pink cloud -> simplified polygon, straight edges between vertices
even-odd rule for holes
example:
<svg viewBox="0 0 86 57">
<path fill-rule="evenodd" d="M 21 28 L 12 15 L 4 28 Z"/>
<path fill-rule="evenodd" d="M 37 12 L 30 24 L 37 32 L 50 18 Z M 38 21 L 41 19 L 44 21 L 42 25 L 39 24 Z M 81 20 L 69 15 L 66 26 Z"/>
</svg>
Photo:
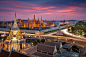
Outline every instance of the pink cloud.
<svg viewBox="0 0 86 57">
<path fill-rule="evenodd" d="M 9 1 L 0 1 L 0 3 L 12 3 Z"/>
<path fill-rule="evenodd" d="M 86 4 L 82 3 L 84 4 L 80 4 L 80 6 L 86 6 Z"/>
<path fill-rule="evenodd" d="M 0 12 L 0 16 L 3 16 L 12 17 L 10 16 L 14 14 L 14 12 Z"/>
<path fill-rule="evenodd" d="M 55 12 L 68 12 L 73 11 L 75 10 L 58 10 Z"/>
<path fill-rule="evenodd" d="M 65 19 L 63 18 L 68 19 L 69 17 L 69 19 L 77 17 L 78 19 L 78 16 L 85 17 L 86 15 L 85 13 L 82 13 L 77 10 L 83 10 L 83 8 L 82 7 L 74 6 L 65 6 L 65 8 L 63 8 L 56 6 L 45 6 L 34 4 L 21 1 L 0 1 L 1 4 L 0 5 L 2 4 L 2 6 L 5 2 L 6 5 L 3 5 L 6 7 L 4 7 L 0 6 L 0 9 L 3 9 L 11 11 L 12 12 L 0 12 L 0 16 L 6 16 L 10 18 L 11 17 L 15 18 L 14 17 L 14 15 L 15 13 L 13 12 L 17 12 L 17 17 L 19 18 L 23 18 L 21 19 L 26 18 L 26 20 L 29 16 L 30 19 L 34 19 L 33 18 L 34 13 L 36 16 L 37 19 L 38 17 L 38 15 L 42 15 L 43 17 L 43 19 L 54 19 L 52 18 L 56 19 L 56 15 L 59 20 L 59 18 L 63 19 L 61 18 Z M 81 6 L 85 6 L 85 4 L 81 4 Z M 22 5 L 23 2 L 24 5 Z M 6 4 L 11 4 L 9 5 Z M 11 7 L 9 6 L 12 5 Z M 60 8 L 62 9 L 57 9 Z M 63 16 L 64 15 L 66 16 Z"/>
<path fill-rule="evenodd" d="M 67 8 L 62 9 L 58 10 L 57 8 L 56 12 L 69 12 L 73 11 L 82 10 L 82 8 L 81 7 L 71 6 L 67 6 Z"/>
<path fill-rule="evenodd" d="M 17 12 L 16 11 L 20 12 L 24 11 L 25 12 L 33 11 L 35 10 L 24 9 L 12 8 L 2 7 L 4 8 L 0 8 L 0 9 L 4 9 L 13 11 Z"/>
<path fill-rule="evenodd" d="M 33 9 L 42 10 L 46 9 L 57 8 L 54 6 L 47 7 L 39 6 L 41 7 L 38 6 L 36 7 L 32 7 Z"/>
<path fill-rule="evenodd" d="M 67 5 L 68 9 L 75 10 L 82 10 L 82 8 L 77 6 L 68 6 Z"/>
</svg>

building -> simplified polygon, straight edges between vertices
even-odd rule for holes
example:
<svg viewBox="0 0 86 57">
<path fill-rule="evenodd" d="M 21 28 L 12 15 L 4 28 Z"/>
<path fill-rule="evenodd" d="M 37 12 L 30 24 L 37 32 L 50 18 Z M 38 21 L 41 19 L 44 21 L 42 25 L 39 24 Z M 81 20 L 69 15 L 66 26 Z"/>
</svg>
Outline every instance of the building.
<svg viewBox="0 0 86 57">
<path fill-rule="evenodd" d="M 63 45 L 63 48 L 69 51 L 73 49 L 71 49 L 73 45 L 74 44 L 67 43 Z"/>
<path fill-rule="evenodd" d="M 33 18 L 33 19 L 30 20 L 29 17 L 27 20 L 23 19 L 18 19 L 16 20 L 17 22 L 18 27 L 20 28 L 24 28 L 35 29 L 39 30 L 40 28 L 43 29 L 47 27 L 52 27 L 56 26 L 54 22 L 44 22 L 42 18 L 42 15 L 40 21 L 38 16 L 38 21 L 35 17 L 35 14 Z M 12 27 L 13 23 L 13 21 L 4 21 L 6 20 L 0 22 L 0 27 L 5 28 L 3 27 L 8 28 Z"/>
<path fill-rule="evenodd" d="M 58 56 L 56 46 L 51 46 L 42 44 L 38 44 L 37 48 L 37 52 L 33 53 L 33 55 L 43 57 L 57 57 Z"/>
<path fill-rule="evenodd" d="M 33 56 L 24 54 L 20 52 L 16 51 L 12 49 L 11 51 L 6 50 L 2 48 L 0 51 L 0 57 L 35 57 Z"/>
<path fill-rule="evenodd" d="M 34 17 L 31 21 L 28 17 L 28 20 L 20 20 L 22 19 L 17 20 L 18 25 L 20 28 L 20 26 L 22 27 L 26 27 L 34 29 L 34 28 L 45 27 L 45 26 L 43 22 L 42 17 L 41 15 L 41 20 L 39 20 L 39 17 L 37 21 L 34 14 Z"/>
<path fill-rule="evenodd" d="M 81 50 L 78 57 L 86 57 L 86 46 L 83 51 Z"/>
<path fill-rule="evenodd" d="M 56 46 L 57 50 L 58 50 L 62 48 L 62 43 L 60 42 L 55 42 L 47 41 L 43 44 L 53 46 L 57 45 Z"/>
<path fill-rule="evenodd" d="M 70 22 L 60 22 L 59 25 L 70 25 L 72 23 Z"/>
<path fill-rule="evenodd" d="M 61 32 L 60 27 L 59 25 L 59 27 L 59 31 L 57 31 L 56 35 L 65 35 Z"/>
<path fill-rule="evenodd" d="M 4 42 L 4 49 L 9 50 L 9 51 L 13 48 L 15 50 L 19 51 L 25 47 L 25 39 L 23 39 L 23 37 L 20 31 L 20 30 L 17 25 L 16 17 L 16 13 L 15 12 L 15 16 L 14 23 L 12 29 L 11 29 L 8 37 L 7 38 Z"/>
</svg>

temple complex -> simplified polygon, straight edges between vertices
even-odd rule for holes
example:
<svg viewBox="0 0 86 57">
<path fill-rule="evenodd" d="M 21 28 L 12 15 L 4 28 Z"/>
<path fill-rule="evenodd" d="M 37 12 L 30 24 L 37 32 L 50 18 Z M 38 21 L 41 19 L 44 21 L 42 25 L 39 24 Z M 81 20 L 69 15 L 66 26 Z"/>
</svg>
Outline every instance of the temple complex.
<svg viewBox="0 0 86 57">
<path fill-rule="evenodd" d="M 29 19 L 29 17 L 26 21 L 26 19 L 18 19 L 16 20 L 17 24 L 18 27 L 25 28 L 33 29 L 41 27 L 42 28 L 48 27 L 52 27 L 56 26 L 54 22 L 49 22 L 49 25 L 48 22 L 43 22 L 43 20 L 42 15 L 39 21 L 39 16 L 37 20 L 35 17 L 35 14 L 33 18 L 34 19 Z M 12 27 L 13 23 L 13 21 L 9 22 L 5 22 L 5 18 L 3 24 L 0 24 L 0 26 L 4 26 L 8 28 L 11 27 Z"/>
<path fill-rule="evenodd" d="M 41 15 L 41 20 L 39 20 L 39 17 L 37 21 L 34 14 L 34 17 L 31 21 L 28 17 L 28 21 L 25 21 L 25 22 L 21 20 L 17 20 L 18 24 L 18 26 L 24 27 L 28 27 L 33 29 L 35 27 L 41 27 L 39 26 L 44 27 L 45 27 L 44 23 L 43 22 L 42 17 Z"/>
</svg>

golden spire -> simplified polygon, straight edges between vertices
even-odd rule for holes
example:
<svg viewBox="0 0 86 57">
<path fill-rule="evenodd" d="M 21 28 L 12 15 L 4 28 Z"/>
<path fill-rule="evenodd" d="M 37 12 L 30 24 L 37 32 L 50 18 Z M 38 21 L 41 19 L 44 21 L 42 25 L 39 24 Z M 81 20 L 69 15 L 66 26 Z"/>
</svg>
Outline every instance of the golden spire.
<svg viewBox="0 0 86 57">
<path fill-rule="evenodd" d="M 41 21 L 44 21 L 42 19 L 42 15 L 41 17 Z"/>
<path fill-rule="evenodd" d="M 41 24 L 43 23 L 42 16 L 41 17 L 41 22 L 40 20 Z"/>
<path fill-rule="evenodd" d="M 38 17 L 38 23 L 39 21 L 39 15 Z"/>
<path fill-rule="evenodd" d="M 4 22 L 7 22 L 5 20 L 4 18 Z"/>
<path fill-rule="evenodd" d="M 35 20 L 35 14 L 34 16 L 34 22 Z"/>
<path fill-rule="evenodd" d="M 29 17 L 28 20 L 29 21 L 30 21 Z"/>
</svg>

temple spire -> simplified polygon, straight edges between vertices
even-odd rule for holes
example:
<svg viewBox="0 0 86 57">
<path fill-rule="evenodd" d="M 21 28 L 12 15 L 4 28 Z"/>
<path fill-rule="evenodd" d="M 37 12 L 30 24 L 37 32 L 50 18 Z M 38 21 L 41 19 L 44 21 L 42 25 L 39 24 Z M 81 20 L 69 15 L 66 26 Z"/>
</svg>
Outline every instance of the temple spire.
<svg viewBox="0 0 86 57">
<path fill-rule="evenodd" d="M 35 20 L 35 14 L 34 16 L 34 22 Z"/>
<path fill-rule="evenodd" d="M 39 21 L 39 14 L 38 16 L 38 23 Z"/>
<path fill-rule="evenodd" d="M 42 16 L 41 17 L 41 22 L 40 20 L 41 24 L 43 23 Z"/>
<path fill-rule="evenodd" d="M 18 23 L 16 21 L 16 13 L 15 11 L 15 15 L 14 24 Z"/>
<path fill-rule="evenodd" d="M 42 15 L 41 17 L 41 21 L 44 21 L 42 19 Z"/>
<path fill-rule="evenodd" d="M 15 13 L 15 19 L 14 19 L 16 23 L 16 11 Z"/>
<path fill-rule="evenodd" d="M 12 30 L 16 29 L 17 31 L 19 29 L 17 25 L 16 17 L 16 13 L 15 11 L 15 16 L 14 23 L 12 29 Z"/>
</svg>

